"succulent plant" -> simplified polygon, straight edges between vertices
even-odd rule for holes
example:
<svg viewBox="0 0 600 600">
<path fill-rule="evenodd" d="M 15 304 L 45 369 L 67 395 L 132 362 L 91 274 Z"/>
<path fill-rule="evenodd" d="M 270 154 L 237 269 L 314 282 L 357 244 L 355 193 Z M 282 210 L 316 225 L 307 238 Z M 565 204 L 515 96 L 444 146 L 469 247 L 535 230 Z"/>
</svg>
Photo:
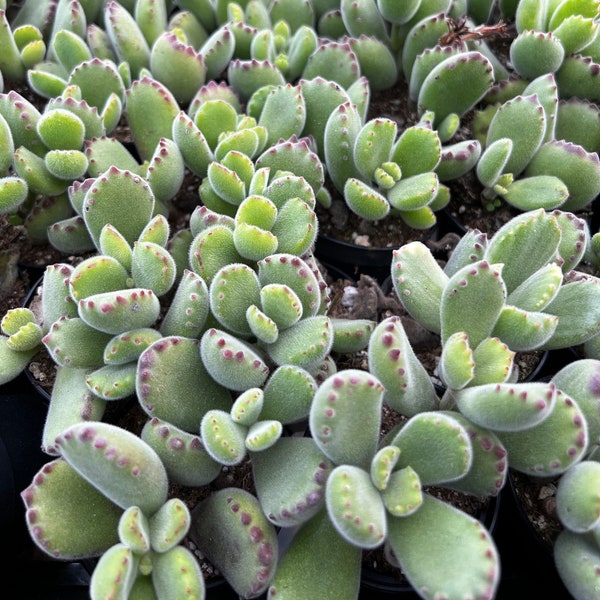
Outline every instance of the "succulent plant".
<svg viewBox="0 0 600 600">
<path fill-rule="evenodd" d="M 46 46 L 42 32 L 36 24 L 29 23 L 14 27 L 9 22 L 6 12 L 6 6 L 0 10 L 0 36 L 4 50 L 0 65 L 0 71 L 4 79 L 16 81 L 21 81 L 25 79 L 27 70 L 43 59 L 46 53 Z"/>
<path fill-rule="evenodd" d="M 477 520 L 427 493 L 426 486 L 458 483 L 466 479 L 465 488 L 482 497 L 497 494 L 505 474 L 501 445 L 494 444 L 495 437 L 473 427 L 464 416 L 444 411 L 424 411 L 410 418 L 384 440 L 380 439 L 380 422 L 384 388 L 377 378 L 365 371 L 345 369 L 325 379 L 316 391 L 309 413 L 310 437 L 283 436 L 271 445 L 251 455 L 256 498 L 238 490 L 225 490 L 202 501 L 193 511 L 192 537 L 202 550 L 234 583 L 234 589 L 243 597 L 254 597 L 265 591 L 272 597 L 311 597 L 333 593 L 356 598 L 361 570 L 360 551 L 388 544 L 408 579 L 423 598 L 432 598 L 441 593 L 493 594 L 498 582 L 498 557 L 492 537 Z M 457 581 L 447 575 L 457 560 L 473 566 L 472 576 Z M 279 526 L 287 547 L 278 559 L 274 556 L 273 528 Z M 217 530 L 232 530 L 223 540 L 237 539 L 234 557 L 229 544 L 213 543 Z M 459 554 L 441 540 L 449 534 L 461 541 Z M 324 565 L 332 576 L 325 579 L 305 577 Z M 435 553 L 435 570 L 425 565 L 424 555 Z M 445 457 L 443 461 L 430 460 L 432 452 Z M 449 589 L 453 580 L 460 592 Z M 226 431 L 219 422 L 218 433 Z"/>
<path fill-rule="evenodd" d="M 120 185 L 118 177 L 124 176 L 136 190 L 146 185 L 145 195 L 151 195 L 152 211 L 169 214 L 168 202 L 180 188 L 184 174 L 184 159 L 177 145 L 170 138 L 171 125 L 169 121 L 169 137 L 157 137 L 147 161 L 140 165 L 137 160 L 118 140 L 107 136 L 107 127 L 95 107 L 82 100 L 78 90 L 71 90 L 75 95 L 61 96 L 49 101 L 44 112 L 40 113 L 22 97 L 12 92 L 4 95 L 0 101 L 5 110 L 6 133 L 9 145 L 16 146 L 13 163 L 16 175 L 7 175 L 3 180 L 6 194 L 2 212 L 15 212 L 22 207 L 28 210 L 25 221 L 29 237 L 37 243 L 49 242 L 62 252 L 82 253 L 97 248 L 97 232 L 86 231 L 88 224 L 83 218 L 83 199 L 93 181 L 102 182 L 102 187 L 117 189 Z M 19 132 L 19 121 L 35 123 L 35 132 L 25 140 L 23 131 Z"/>
<path fill-rule="evenodd" d="M 573 96 L 595 99 L 589 71 L 591 65 L 597 57 L 597 49 L 598 25 L 595 19 L 598 13 L 598 7 L 592 2 L 575 5 L 553 6 L 547 2 L 537 3 L 526 1 L 520 3 L 515 15 L 515 26 L 518 34 L 511 44 L 511 60 L 517 73 L 525 79 L 530 80 L 547 73 L 556 73 L 560 95 L 564 98 Z M 546 62 L 535 66 L 535 56 L 544 58 Z M 592 92 L 591 96 L 586 95 L 585 90 Z"/>
<path fill-rule="evenodd" d="M 477 177 L 484 187 L 483 196 L 493 207 L 495 198 L 500 197 L 512 206 L 523 211 L 541 208 L 548 210 L 559 208 L 564 211 L 579 211 L 590 203 L 600 191 L 600 165 L 596 151 L 592 150 L 589 140 L 582 136 L 575 137 L 576 142 L 570 140 L 566 127 L 559 130 L 566 138 L 556 138 L 557 125 L 566 109 L 559 111 L 559 93 L 554 73 L 546 73 L 531 81 L 520 94 L 495 107 L 485 133 L 484 147 L 476 167 Z M 571 106 L 574 110 L 578 105 L 571 102 Z"/>
<path fill-rule="evenodd" d="M 548 2 L 537 3 L 525 1 L 519 2 L 514 14 L 516 34 L 510 45 L 510 59 L 514 71 L 491 90 L 486 99 L 489 103 L 487 109 L 476 112 L 476 126 L 480 131 L 478 136 L 484 147 L 477 168 L 477 176 L 485 189 L 483 195 L 490 208 L 498 205 L 500 198 L 520 210 L 560 208 L 569 211 L 578 211 L 591 202 L 600 191 L 597 159 L 596 126 L 588 115 L 590 102 L 595 103 L 598 97 L 591 73 L 597 60 L 598 32 L 597 18 L 598 8 L 595 4 L 553 6 Z"/>
<path fill-rule="evenodd" d="M 26 366 L 40 348 L 43 333 L 34 313 L 28 308 L 9 309 L 0 322 L 0 329 L 2 333 L 0 337 L 0 353 L 3 367 L 0 382 L 3 384 L 15 378 Z"/>
<path fill-rule="evenodd" d="M 166 494 L 168 482 L 191 488 L 209 485 L 225 465 L 234 466 L 277 445 L 286 425 L 306 421 L 324 367 L 333 368 L 331 351 L 347 352 L 366 347 L 374 323 L 363 320 L 341 324 L 327 316 L 327 289 L 311 255 L 273 254 L 250 264 L 226 262 L 207 280 L 187 267 L 178 278 L 175 260 L 167 250 L 168 228 L 162 214 L 152 218 L 149 209 L 145 228 L 141 222 L 123 234 L 115 226 L 103 225 L 98 235 L 98 245 L 108 253 L 92 255 L 75 266 L 57 263 L 46 268 L 41 288 L 41 312 L 38 318 L 27 308 L 14 310 L 5 317 L 3 347 L 13 361 L 4 378 L 14 377 L 20 363 L 43 346 L 57 366 L 41 447 L 52 458 L 23 493 L 30 531 L 40 548 L 55 558 L 69 560 L 99 556 L 89 591 L 94 599 L 116 589 L 124 597 L 134 597 L 138 589 L 152 587 L 157 595 L 164 589 L 183 586 L 191 597 L 204 597 L 204 583 L 195 557 L 179 544 L 191 523 L 184 502 Z M 276 551 L 276 526 L 267 522 L 257 499 L 240 489 L 209 496 L 212 504 L 228 492 L 254 515 L 249 539 L 256 548 L 259 519 L 264 521 L 256 576 L 267 585 L 270 580 L 263 572 Z M 106 404 L 135 396 L 146 422 L 137 434 L 103 420 Z M 235 588 L 246 591 L 247 572 L 220 566 Z M 99 517 L 92 527 L 82 527 L 81 506 L 96 506 Z M 199 260 L 200 252 L 190 243 L 188 253 L 189 266 Z M 172 581 L 181 568 L 187 571 L 189 579 Z M 249 536 L 239 531 L 240 540 Z"/>
<path fill-rule="evenodd" d="M 327 121 L 324 139 L 325 164 L 329 175 L 338 191 L 342 192 L 349 207 L 363 218 L 374 220 L 380 220 L 392 212 L 398 214 L 405 220 L 416 227 L 425 228 L 432 225 L 435 220 L 431 206 L 442 208 L 450 197 L 440 190 L 440 182 L 434 170 L 440 162 L 441 144 L 437 131 L 421 126 L 414 126 L 405 130 L 398 138 L 396 123 L 389 119 L 376 118 L 363 124 L 359 113 L 353 104 L 346 102 L 336 108 Z"/>
<path fill-rule="evenodd" d="M 600 430 L 595 409 L 600 335 L 597 241 L 577 214 L 599 194 L 600 129 L 597 104 L 598 2 L 325 0 L 163 0 L 0 2 L 0 212 L 23 225 L 32 243 L 50 244 L 66 258 L 45 268 L 37 310 L 30 306 L 8 311 L 0 323 L 0 385 L 15 379 L 38 352 L 47 352 L 57 368 L 40 446 L 50 459 L 22 494 L 30 535 L 41 551 L 61 561 L 97 557 L 90 597 L 205 597 L 205 585 L 195 557 L 180 543 L 189 535 L 241 597 L 356 598 L 360 584 L 362 551 L 381 548 L 422 597 L 494 597 L 499 582 L 500 558 L 488 530 L 477 520 L 434 496 L 432 488 L 445 488 L 483 499 L 498 496 L 510 467 L 533 476 L 560 476 L 565 532 L 556 548 L 557 567 L 574 596 L 585 595 L 595 577 L 581 572 L 580 556 L 598 555 L 593 500 L 585 502 L 596 473 L 594 451 Z M 474 169 L 490 209 L 502 199 L 523 213 L 490 237 L 478 229 L 465 234 L 443 268 L 420 242 L 397 248 L 391 268 L 394 291 L 410 315 L 441 339 L 438 371 L 428 374 L 413 349 L 400 319 L 340 319 L 330 315 L 331 297 L 313 251 L 318 231 L 317 206 L 328 209 L 337 193 L 360 218 L 377 222 L 390 216 L 425 230 L 450 199 L 450 183 Z M 585 357 L 544 382 L 518 382 L 515 352 L 582 346 Z M 371 112 L 371 97 L 400 83 L 405 86 L 418 119 L 405 124 Z M 254 491 L 228 486 L 208 493 L 196 507 L 187 506 L 177 493 L 180 488 L 210 488 L 223 471 L 249 466 Z M 188 225 L 174 231 L 169 216 L 187 174 L 198 186 Z M 134 433 L 109 421 L 108 404 L 125 404 L 130 398 L 141 418 Z M 498 15 L 515 23 L 509 66 L 497 58 L 485 39 L 508 30 Z M 366 370 L 339 369 L 338 356 L 360 352 L 368 362 Z M 394 414 L 398 426 L 382 434 L 381 410 Z M 126 126 L 133 143 L 123 142 L 118 126 Z"/>
<path fill-rule="evenodd" d="M 392 276 L 398 297 L 412 316 L 430 330 L 440 334 L 444 344 L 460 332 L 466 333 L 472 350 L 491 336 L 499 339 L 512 351 L 539 349 L 564 348 L 582 343 L 596 334 L 595 296 L 598 292 L 598 279 L 577 270 L 589 240 L 585 222 L 571 213 L 558 210 L 547 212 L 538 208 L 515 217 L 508 222 L 488 240 L 487 234 L 473 230 L 464 235 L 448 263 L 443 269 L 436 263 L 430 250 L 419 242 L 404 245 L 395 251 L 392 267 Z M 469 296 L 476 305 L 482 306 L 480 293 L 489 300 L 485 305 L 490 310 L 473 312 L 464 309 Z M 573 299 L 579 295 L 578 306 L 587 308 L 578 312 L 576 319 L 572 313 Z M 429 266 L 427 279 L 423 280 L 421 269 L 425 263 Z M 419 269 L 418 279 L 413 269 Z M 470 318 L 477 313 L 478 319 Z"/>
<path fill-rule="evenodd" d="M 554 559 L 559 575 L 567 588 L 574 598 L 586 598 L 597 586 L 597 576 L 593 567 L 598 562 L 599 550 L 597 538 L 597 505 L 596 501 L 598 486 L 598 462 L 593 456 L 588 459 L 577 463 L 561 476 L 557 486 L 556 501 L 557 514 L 564 529 L 559 533 L 553 548 Z"/>
<path fill-rule="evenodd" d="M 149 588 L 158 596 L 176 593 L 179 597 L 204 598 L 205 584 L 195 556 L 181 544 L 191 522 L 189 510 L 182 500 L 175 498 L 167 499 L 168 484 L 167 473 L 159 456 L 139 437 L 117 426 L 97 421 L 89 421 L 76 424 L 64 430 L 55 440 L 61 456 L 43 466 L 27 489 L 22 492 L 28 525 L 34 540 L 41 550 L 53 557 L 65 560 L 96 556 L 101 556 L 93 572 L 90 587 L 90 597 L 94 599 L 116 594 L 124 598 L 133 597 L 139 589 Z M 93 520 L 86 513 L 91 506 L 94 512 Z"/>
<path fill-rule="evenodd" d="M 393 8 L 377 3 L 389 26 L 391 43 L 398 55 L 399 68 L 409 85 L 409 96 L 416 104 L 420 120 L 398 132 L 396 122 L 376 117 L 365 122 L 363 113 L 350 102 L 338 104 L 326 122 L 324 145 L 321 153 L 334 186 L 343 195 L 350 209 L 365 219 L 380 220 L 389 214 L 398 215 L 414 228 L 430 228 L 437 221 L 433 212 L 444 207 L 450 199 L 449 190 L 442 182 L 457 178 L 474 168 L 481 154 L 481 143 L 476 139 L 456 141 L 452 139 L 458 130 L 461 118 L 489 92 L 493 84 L 508 73 L 499 68 L 497 59 L 481 45 L 473 49 L 463 42 L 453 45 L 444 45 L 442 41 L 452 21 L 450 6 L 446 6 L 448 14 L 431 9 L 431 14 L 426 13 L 425 3 L 418 7 L 412 16 L 394 14 Z M 365 2 L 363 10 L 371 3 Z"/>
<path fill-rule="evenodd" d="M 518 351 L 566 348 L 595 337 L 597 299 L 586 303 L 598 294 L 598 278 L 576 271 L 587 244 L 585 224 L 571 214 L 558 211 L 549 213 L 539 209 L 515 217 L 490 238 L 476 231 L 465 234 L 444 268 L 439 267 L 426 247 L 417 242 L 405 245 L 394 252 L 392 275 L 398 297 L 412 316 L 430 330 L 440 335 L 441 352 L 439 374 L 446 390 L 439 403 L 424 375 L 422 367 L 409 350 L 410 345 L 400 323 L 388 325 L 387 338 L 390 349 L 372 355 L 371 368 L 387 385 L 388 402 L 405 410 L 420 411 L 422 403 L 457 410 L 478 425 L 494 432 L 508 449 L 510 467 L 538 476 L 560 474 L 585 454 L 589 439 L 595 439 L 595 416 L 586 417 L 589 401 L 578 403 L 577 399 L 583 394 L 567 383 L 566 374 L 559 373 L 549 382 L 517 382 L 514 357 Z M 404 377 L 399 381 L 384 377 L 399 360 Z M 575 316 L 571 311 L 575 305 L 584 310 Z M 410 272 L 419 264 L 418 279 Z M 381 336 L 376 328 L 370 342 Z M 579 329 L 577 322 L 592 318 Z"/>
<path fill-rule="evenodd" d="M 190 589 L 199 594 L 204 587 L 188 551 L 176 545 L 187 530 L 177 521 L 181 506 L 166 496 L 166 481 L 196 488 L 213 482 L 224 465 L 235 465 L 274 446 L 286 426 L 306 420 L 324 368 L 334 368 L 330 353 L 366 348 L 374 323 L 364 320 L 342 323 L 327 316 L 328 291 L 312 255 L 273 254 L 255 261 L 231 262 L 227 253 L 220 259 L 215 246 L 208 255 L 193 235 L 184 254 L 188 263 L 179 276 L 176 261 L 168 250 L 169 228 L 163 215 L 152 216 L 151 188 L 139 178 L 128 195 L 138 186 L 142 193 L 134 202 L 146 202 L 145 218 L 117 220 L 101 226 L 104 195 L 112 195 L 103 175 L 85 191 L 84 216 L 100 250 L 74 267 L 65 263 L 47 266 L 41 286 L 41 311 L 38 317 L 28 308 L 14 310 L 5 317 L 3 350 L 12 360 L 2 362 L 8 381 L 42 345 L 56 364 L 57 370 L 42 438 L 43 451 L 54 458 L 23 495 L 28 510 L 31 533 L 46 552 L 64 560 L 102 555 L 90 585 L 92 597 L 101 597 L 107 585 L 121 586 L 124 598 L 136 593 L 137 586 L 166 586 L 180 567 L 190 569 Z M 69 525 L 48 524 L 69 488 L 82 489 L 77 502 L 97 504 L 104 515 L 82 538 L 70 529 L 79 526 L 70 505 L 63 514 Z M 135 396 L 146 422 L 138 435 L 102 420 L 107 402 L 115 402 Z M 132 477 L 147 467 L 148 477 L 132 486 L 111 476 L 109 470 L 135 461 L 135 466 L 122 477 Z M 205 279 L 191 268 L 206 269 L 206 256 L 219 266 Z M 178 530 L 177 539 L 165 546 L 158 536 L 168 529 Z M 114 177 L 123 187 L 135 176 L 114 168 Z M 138 528 L 151 541 L 141 547 L 138 535 L 132 538 L 131 527 Z M 307 189 L 304 181 L 289 179 L 294 189 Z M 130 571 L 121 572 L 122 559 L 129 556 Z M 125 457 L 115 462 L 109 458 L 116 453 Z M 195 237 L 221 225 L 210 225 Z M 257 499 L 253 499 L 254 510 L 260 510 Z"/>
<path fill-rule="evenodd" d="M 315 211 L 316 199 L 314 187 L 320 188 L 322 172 L 318 171 L 321 163 L 309 163 L 312 157 L 305 142 L 292 140 L 271 149 L 256 159 L 257 168 L 246 153 L 234 149 L 227 152 L 221 161 L 213 161 L 208 164 L 207 175 L 200 185 L 200 194 L 204 203 L 191 214 L 191 230 L 196 235 L 202 233 L 201 241 L 211 234 L 210 226 L 215 225 L 231 230 L 233 245 L 230 256 L 238 256 L 241 261 L 256 261 L 276 252 L 303 256 L 313 247 L 318 231 L 318 225 Z M 286 171 L 276 168 L 283 161 L 289 161 L 291 169 Z M 298 159 L 298 164 L 293 164 L 294 158 Z"/>
<path fill-rule="evenodd" d="M 562 529 L 551 543 L 554 560 L 558 573 L 570 594 L 577 599 L 586 598 L 593 594 L 597 584 L 597 576 L 594 567 L 598 560 L 597 519 L 598 463 L 597 459 L 599 428 L 597 405 L 600 362 L 595 359 L 577 359 L 562 368 L 550 379 L 559 391 L 556 406 L 551 413 L 541 424 L 522 434 L 511 434 L 505 440 L 510 453 L 514 444 L 521 448 L 526 445 L 547 444 L 548 439 L 570 438 L 570 451 L 556 456 L 552 471 L 548 471 L 541 464 L 525 468 L 521 465 L 516 467 L 532 478 L 541 477 L 546 480 L 550 475 L 556 483 L 556 514 Z"/>
</svg>

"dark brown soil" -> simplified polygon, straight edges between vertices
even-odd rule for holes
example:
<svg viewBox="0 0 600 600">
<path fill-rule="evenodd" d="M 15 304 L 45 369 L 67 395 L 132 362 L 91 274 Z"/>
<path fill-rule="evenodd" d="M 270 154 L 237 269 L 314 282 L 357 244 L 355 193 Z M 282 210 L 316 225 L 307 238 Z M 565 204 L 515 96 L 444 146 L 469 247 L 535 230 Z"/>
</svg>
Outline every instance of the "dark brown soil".
<svg viewBox="0 0 600 600">
<path fill-rule="evenodd" d="M 523 519 L 531 528 L 535 536 L 548 552 L 551 552 L 555 540 L 562 527 L 556 513 L 556 499 L 557 479 L 546 479 L 530 477 L 522 473 L 511 471 L 511 483 Z"/>
<path fill-rule="evenodd" d="M 22 248 L 26 241 L 26 237 L 23 232 L 9 224 L 5 216 L 0 215 L 0 318 L 4 316 L 7 310 L 21 306 L 30 286 L 30 278 L 28 272 L 20 266 Z"/>
</svg>

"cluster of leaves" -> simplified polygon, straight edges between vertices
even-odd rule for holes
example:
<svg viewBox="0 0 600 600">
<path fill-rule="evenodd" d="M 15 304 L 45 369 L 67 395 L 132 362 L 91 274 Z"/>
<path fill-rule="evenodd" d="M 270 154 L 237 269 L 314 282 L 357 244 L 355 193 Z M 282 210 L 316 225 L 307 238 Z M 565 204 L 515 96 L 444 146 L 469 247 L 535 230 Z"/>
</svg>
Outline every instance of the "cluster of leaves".
<svg viewBox="0 0 600 600">
<path fill-rule="evenodd" d="M 600 148 L 598 1 L 531 2 L 348 0 L 48 0 L 15 4 L 0 0 L 0 211 L 22 221 L 31 240 L 86 259 L 49 265 L 43 277 L 40 314 L 26 308 L 9 311 L 0 323 L 0 383 L 14 379 L 41 349 L 53 359 L 57 371 L 41 445 L 51 459 L 22 493 L 30 535 L 43 551 L 62 560 L 101 556 L 92 580 L 91 597 L 205 597 L 205 584 L 192 554 L 179 543 L 188 534 L 242 597 L 302 598 L 358 596 L 361 551 L 381 547 L 422 597 L 493 597 L 499 581 L 499 558 L 491 535 L 478 521 L 428 493 L 428 486 L 445 487 L 483 498 L 499 494 L 510 467 L 535 475 L 574 473 L 565 479 L 565 526 L 573 533 L 556 552 L 566 581 L 582 598 L 595 579 L 581 574 L 586 553 L 598 554 L 593 502 L 579 502 L 600 430 L 594 405 L 600 342 L 600 280 L 576 270 L 582 260 L 596 261 L 598 243 L 575 214 L 600 193 Z M 364 220 L 400 218 L 414 228 L 428 229 L 451 197 L 447 182 L 473 170 L 482 186 L 484 201 L 494 207 L 500 198 L 523 213 L 490 239 L 479 230 L 466 234 L 443 269 L 421 243 L 399 247 L 390 266 L 394 290 L 410 315 L 440 337 L 442 395 L 418 360 L 399 320 L 336 319 L 328 314 L 331 297 L 314 253 L 317 202 L 327 209 L 335 192 Z M 517 383 L 516 351 L 585 345 L 587 358 L 545 383 Z M 212 483 L 223 469 L 250 461 L 256 494 L 232 486 L 212 494 L 191 510 L 168 493 L 169 483 L 197 488 Z M 384 115 L 368 118 L 371 92 L 388 89 L 403 81 L 419 119 L 403 128 Z M 140 436 L 103 421 L 106 404 L 134 396 L 147 419 Z M 168 218 L 187 171 L 199 179 L 198 200 L 186 226 L 173 232 Z M 498 14 L 515 25 L 510 68 L 496 58 L 484 39 Z M 338 355 L 365 351 L 369 370 L 338 369 Z M 381 414 L 384 402 L 401 423 L 382 439 Z M 26 86 L 46 103 L 35 105 L 9 86 Z M 296 533 L 280 558 L 278 529 Z M 458 135 L 467 112 L 474 115 L 471 139 Z M 116 138 L 118 124 L 128 127 L 133 148 Z M 288 436 L 287 427 L 298 427 L 310 436 Z"/>
</svg>

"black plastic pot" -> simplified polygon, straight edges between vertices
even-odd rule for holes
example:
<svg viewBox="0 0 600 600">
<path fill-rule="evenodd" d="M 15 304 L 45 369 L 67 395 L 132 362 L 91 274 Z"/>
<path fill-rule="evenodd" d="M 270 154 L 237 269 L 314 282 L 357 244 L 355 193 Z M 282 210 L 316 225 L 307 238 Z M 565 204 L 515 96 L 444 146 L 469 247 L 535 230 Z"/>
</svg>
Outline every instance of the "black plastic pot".
<svg viewBox="0 0 600 600">
<path fill-rule="evenodd" d="M 502 492 L 502 506 L 494 535 L 502 559 L 502 578 L 496 600 L 511 600 L 515 598 L 530 597 L 530 590 L 535 590 L 535 597 L 551 598 L 555 600 L 572 600 L 572 596 L 568 592 L 557 573 L 553 558 L 551 545 L 543 539 L 530 521 L 515 488 L 516 480 L 510 472 L 508 480 Z"/>
<path fill-rule="evenodd" d="M 373 277 L 381 283 L 390 274 L 393 248 L 374 248 L 361 246 L 337 240 L 331 237 L 319 234 L 316 243 L 315 253 L 317 257 L 327 263 L 347 272 L 355 278 L 364 273 Z"/>
<path fill-rule="evenodd" d="M 315 256 L 321 261 L 337 267 L 357 279 L 362 274 L 369 275 L 374 278 L 381 284 L 390 274 L 393 255 L 393 250 L 405 243 L 399 239 L 397 246 L 383 247 L 371 247 L 354 244 L 339 240 L 330 236 L 318 233 L 315 249 Z M 421 241 L 437 238 L 439 227 L 435 226 L 430 229 L 423 231 Z"/>
<path fill-rule="evenodd" d="M 49 458 L 41 451 L 40 443 L 46 411 L 45 407 L 30 387 L 24 377 L 20 376 L 0 388 L 0 531 L 17 543 L 11 545 L 11 558 L 30 550 L 29 537 L 25 527 L 24 507 L 19 494 L 30 482 L 33 476 Z"/>
</svg>

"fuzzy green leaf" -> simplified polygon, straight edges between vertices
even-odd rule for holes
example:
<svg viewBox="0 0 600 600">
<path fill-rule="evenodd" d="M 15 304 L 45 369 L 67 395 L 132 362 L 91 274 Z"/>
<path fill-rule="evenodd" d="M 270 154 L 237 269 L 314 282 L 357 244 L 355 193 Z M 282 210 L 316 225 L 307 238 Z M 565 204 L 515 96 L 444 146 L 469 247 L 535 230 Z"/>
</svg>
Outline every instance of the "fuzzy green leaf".
<svg viewBox="0 0 600 600">
<path fill-rule="evenodd" d="M 528 434 L 532 427 L 539 424 L 549 417 L 553 410 L 556 400 L 556 386 L 552 384 L 537 382 L 531 383 L 493 383 L 465 388 L 454 394 L 459 411 L 476 424 L 497 431 L 524 431 L 523 435 Z M 502 435 L 502 442 L 506 441 Z"/>
<path fill-rule="evenodd" d="M 328 514 L 341 536 L 350 543 L 359 547 L 367 549 L 379 546 L 385 539 L 387 532 L 386 510 L 379 492 L 374 486 L 368 473 L 359 467 L 352 465 L 340 465 L 333 469 L 328 478 L 325 495 Z"/>
</svg>

